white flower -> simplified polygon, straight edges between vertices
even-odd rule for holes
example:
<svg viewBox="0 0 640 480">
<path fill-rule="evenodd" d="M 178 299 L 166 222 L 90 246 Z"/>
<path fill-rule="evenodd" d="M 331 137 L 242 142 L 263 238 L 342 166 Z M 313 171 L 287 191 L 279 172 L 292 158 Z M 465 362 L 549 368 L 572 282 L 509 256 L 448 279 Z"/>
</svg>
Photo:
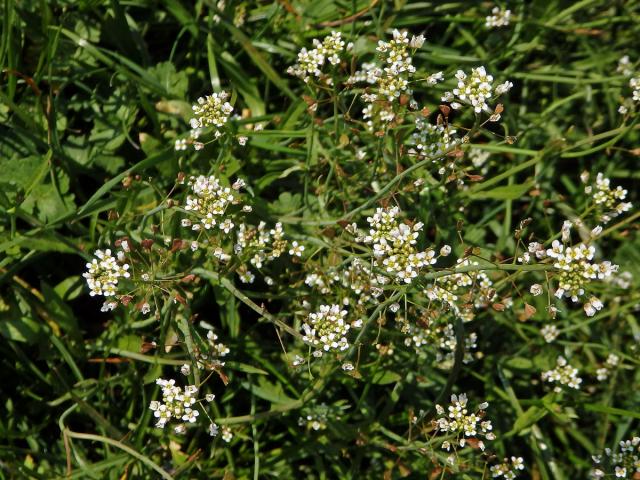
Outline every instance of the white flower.
<svg viewBox="0 0 640 480">
<path fill-rule="evenodd" d="M 117 306 L 118 305 L 117 302 L 107 300 L 107 301 L 104 302 L 101 308 L 101 312 L 106 312 L 114 310 Z"/>
<path fill-rule="evenodd" d="M 552 343 L 558 336 L 560 332 L 559 332 L 558 328 L 554 325 L 545 325 L 540 331 L 541 334 L 544 338 L 547 343 Z"/>
<path fill-rule="evenodd" d="M 422 47 L 425 41 L 425 36 L 421 34 L 417 36 L 412 36 L 412 37 L 409 43 L 410 48 L 417 49 Z"/>
<path fill-rule="evenodd" d="M 299 245 L 297 241 L 294 241 L 291 243 L 291 247 L 289 251 L 289 255 L 301 257 L 303 252 L 305 248 L 303 245 Z"/>
<path fill-rule="evenodd" d="M 537 284 L 533 284 L 530 288 L 530 293 L 535 296 L 538 296 L 542 294 L 543 293 L 543 289 L 541 285 Z"/>
<path fill-rule="evenodd" d="M 233 438 L 233 434 L 230 429 L 226 426 L 222 426 L 222 439 L 227 443 L 231 442 Z"/>
</svg>

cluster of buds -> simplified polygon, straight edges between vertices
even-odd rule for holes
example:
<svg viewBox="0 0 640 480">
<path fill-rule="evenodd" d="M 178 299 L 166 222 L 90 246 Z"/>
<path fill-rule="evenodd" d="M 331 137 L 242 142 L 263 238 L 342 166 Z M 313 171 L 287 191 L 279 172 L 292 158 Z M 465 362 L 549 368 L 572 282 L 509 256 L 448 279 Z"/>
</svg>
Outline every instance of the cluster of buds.
<svg viewBox="0 0 640 480">
<path fill-rule="evenodd" d="M 610 179 L 605 177 L 602 173 L 598 173 L 594 183 L 590 184 L 585 187 L 585 193 L 591 196 L 594 203 L 599 212 L 599 220 L 606 224 L 612 219 L 625 212 L 629 211 L 632 207 L 632 203 L 623 201 L 627 195 L 627 190 L 619 186 L 614 189 L 611 188 Z M 589 179 L 589 174 L 586 172 L 581 175 L 582 182 L 586 184 Z"/>
<path fill-rule="evenodd" d="M 594 467 L 591 473 L 591 478 L 596 480 L 613 477 L 617 478 L 630 479 L 636 478 L 640 471 L 640 437 L 635 436 L 628 440 L 623 440 L 619 442 L 620 452 L 613 452 L 610 448 L 606 448 L 603 455 L 595 455 L 592 457 L 594 462 Z"/>
<path fill-rule="evenodd" d="M 340 32 L 333 31 L 330 35 L 324 38 L 322 42 L 317 39 L 313 39 L 314 48 L 310 50 L 302 48 L 297 57 L 297 63 L 287 69 L 287 73 L 295 76 L 307 83 L 314 77 L 320 78 L 322 74 L 322 69 L 326 62 L 334 66 L 340 63 L 340 56 L 345 49 L 345 44 Z"/>
<path fill-rule="evenodd" d="M 367 244 L 373 244 L 374 265 L 383 269 L 395 279 L 408 283 L 418 276 L 421 268 L 436 263 L 436 253 L 431 248 L 421 252 L 416 249 L 417 238 L 423 227 L 422 223 L 418 222 L 411 227 L 404 223 L 400 223 L 397 218 L 400 212 L 398 206 L 390 208 L 377 208 L 375 214 L 367 218 L 370 228 L 368 235 L 357 239 Z"/>
<path fill-rule="evenodd" d="M 199 389 L 194 385 L 187 386 L 183 389 L 175 385 L 175 379 L 166 380 L 160 378 L 155 381 L 162 389 L 162 402 L 156 401 L 151 401 L 149 408 L 154 412 L 154 416 L 158 419 L 155 427 L 162 428 L 172 419 L 187 423 L 195 423 L 199 414 L 198 410 L 193 408 L 197 400 L 195 396 Z M 180 423 L 176 428 L 176 432 L 184 431 L 184 426 Z"/>
<path fill-rule="evenodd" d="M 344 320 L 347 315 L 347 311 L 341 309 L 340 305 L 333 305 L 321 305 L 317 312 L 310 313 L 302 326 L 304 335 L 302 337 L 305 342 L 316 349 L 312 354 L 319 358 L 323 353 L 331 351 L 344 351 L 350 346 L 346 336 L 351 326 Z"/>
<path fill-rule="evenodd" d="M 83 275 L 87 282 L 91 296 L 101 295 L 107 297 L 116 296 L 118 283 L 120 278 L 130 278 L 129 264 L 125 262 L 125 255 L 123 251 L 117 252 L 117 258 L 112 256 L 110 248 L 105 250 L 96 250 L 94 254 L 95 257 L 91 262 L 86 264 L 87 271 Z"/>
<path fill-rule="evenodd" d="M 453 446 L 459 445 L 461 448 L 465 446 L 467 439 L 482 436 L 488 440 L 494 440 L 495 436 L 492 432 L 492 425 L 490 420 L 482 420 L 489 404 L 486 402 L 480 404 L 475 412 L 469 413 L 467 406 L 468 401 L 466 394 L 454 395 L 451 396 L 451 402 L 446 411 L 441 405 L 436 405 L 436 413 L 441 416 L 435 422 L 435 426 L 439 432 L 450 434 L 456 436 Z M 452 445 L 448 440 L 443 442 L 442 448 L 448 451 Z M 480 440 L 477 445 L 484 451 L 484 443 Z"/>
<path fill-rule="evenodd" d="M 543 372 L 541 376 L 543 381 L 559 384 L 554 387 L 555 392 L 560 393 L 562 390 L 560 386 L 564 385 L 574 389 L 579 389 L 582 382 L 582 378 L 578 377 L 579 370 L 568 364 L 567 360 L 560 355 L 557 359 L 556 367 L 551 370 Z"/>
<path fill-rule="evenodd" d="M 522 457 L 517 457 L 513 456 L 509 459 L 505 458 L 501 463 L 494 465 L 490 467 L 490 471 L 493 478 L 503 478 L 506 480 L 513 480 L 517 478 L 517 471 L 524 470 L 524 461 Z"/>
<path fill-rule="evenodd" d="M 492 114 L 492 120 L 499 120 L 501 110 L 493 112 L 486 102 L 495 96 L 499 96 L 509 91 L 514 86 L 509 80 L 499 85 L 494 88 L 493 81 L 493 76 L 488 74 L 483 66 L 471 69 L 471 74 L 467 75 L 464 71 L 458 70 L 455 75 L 456 79 L 458 80 L 457 87 L 450 92 L 446 92 L 442 97 L 442 101 L 451 102 L 452 109 L 460 109 L 463 105 L 459 102 L 472 106 L 476 114 L 483 112 Z"/>
</svg>

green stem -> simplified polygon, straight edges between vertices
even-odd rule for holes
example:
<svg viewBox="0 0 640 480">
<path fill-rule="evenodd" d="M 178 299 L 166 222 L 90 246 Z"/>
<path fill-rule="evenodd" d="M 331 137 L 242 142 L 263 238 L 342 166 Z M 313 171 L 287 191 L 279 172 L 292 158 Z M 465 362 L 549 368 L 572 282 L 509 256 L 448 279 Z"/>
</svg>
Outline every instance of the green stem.
<svg viewBox="0 0 640 480">
<path fill-rule="evenodd" d="M 140 461 L 157 472 L 160 476 L 166 480 L 172 480 L 175 478 L 150 459 L 124 444 L 120 442 L 110 438 L 98 435 L 84 433 L 74 432 L 67 428 L 64 431 L 65 436 L 72 438 L 101 442 L 113 446 L 122 450 Z"/>
</svg>

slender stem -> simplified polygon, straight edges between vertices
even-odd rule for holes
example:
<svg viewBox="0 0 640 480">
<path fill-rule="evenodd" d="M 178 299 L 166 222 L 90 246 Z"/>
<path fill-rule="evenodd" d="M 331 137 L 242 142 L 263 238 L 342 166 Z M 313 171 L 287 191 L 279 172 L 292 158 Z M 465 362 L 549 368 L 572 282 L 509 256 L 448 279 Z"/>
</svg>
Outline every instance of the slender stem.
<svg viewBox="0 0 640 480">
<path fill-rule="evenodd" d="M 65 436 L 72 438 L 101 442 L 111 445 L 122 450 L 140 461 L 157 472 L 160 476 L 166 480 L 173 480 L 174 478 L 166 471 L 147 457 L 139 453 L 130 447 L 120 442 L 110 438 L 98 435 L 84 433 L 74 432 L 66 428 L 64 431 Z"/>
</svg>

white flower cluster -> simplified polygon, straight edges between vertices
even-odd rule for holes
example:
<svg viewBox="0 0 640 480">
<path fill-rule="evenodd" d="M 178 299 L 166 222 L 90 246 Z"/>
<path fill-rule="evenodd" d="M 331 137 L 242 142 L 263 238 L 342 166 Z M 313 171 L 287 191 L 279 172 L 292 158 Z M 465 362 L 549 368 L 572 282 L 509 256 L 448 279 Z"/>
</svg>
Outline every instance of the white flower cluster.
<svg viewBox="0 0 640 480">
<path fill-rule="evenodd" d="M 284 237 L 284 233 L 281 222 L 276 223 L 275 227 L 271 229 L 266 228 L 266 222 L 260 222 L 258 226 L 254 227 L 243 223 L 239 225 L 237 232 L 236 242 L 234 246 L 234 254 L 239 255 L 247 252 L 250 256 L 249 262 L 257 269 L 261 269 L 263 265 L 281 256 L 288 248 L 288 242 Z M 253 273 L 245 266 L 237 270 L 243 283 L 252 283 L 254 279 Z M 289 253 L 293 256 L 300 256 L 305 247 L 297 244 L 292 246 Z"/>
<path fill-rule="evenodd" d="M 239 202 L 234 195 L 231 188 L 222 186 L 218 178 L 214 176 L 207 176 L 201 175 L 197 177 L 191 176 L 188 183 L 194 195 L 189 195 L 186 200 L 185 210 L 196 213 L 199 217 L 199 223 L 193 223 L 188 219 L 184 219 L 181 224 L 186 227 L 191 227 L 193 231 L 198 231 L 203 227 L 208 230 L 219 224 L 220 229 L 228 233 L 234 226 L 230 219 L 226 219 L 219 223 L 216 219 L 223 216 L 228 206 Z"/>
<path fill-rule="evenodd" d="M 560 355 L 557 359 L 557 363 L 555 368 L 551 370 L 543 372 L 541 376 L 543 381 L 560 384 L 554 387 L 554 391 L 558 393 L 562 391 L 560 385 L 564 385 L 574 389 L 579 389 L 582 382 L 582 378 L 578 377 L 579 370 L 568 364 L 567 360 Z"/>
<path fill-rule="evenodd" d="M 450 92 L 445 92 L 441 100 L 447 102 L 451 102 L 452 109 L 460 109 L 463 104 L 471 105 L 476 113 L 484 112 L 492 114 L 492 120 L 497 121 L 500 116 L 499 112 L 493 112 L 487 103 L 495 94 L 496 97 L 509 91 L 513 86 L 512 82 L 508 81 L 498 85 L 494 89 L 493 80 L 493 76 L 487 74 L 485 67 L 481 66 L 471 70 L 471 74 L 467 75 L 464 71 L 458 70 L 455 75 L 456 79 L 458 80 L 457 87 Z"/>
<path fill-rule="evenodd" d="M 305 427 L 309 430 L 320 431 L 326 429 L 330 418 L 335 420 L 339 418 L 338 413 L 331 407 L 324 403 L 320 403 L 305 409 L 302 415 L 298 419 L 298 426 Z"/>
<path fill-rule="evenodd" d="M 121 251 L 117 253 L 117 258 L 112 256 L 110 248 L 105 250 L 96 250 L 94 254 L 95 257 L 91 262 L 86 264 L 87 271 L 83 275 L 87 282 L 91 296 L 101 295 L 108 297 L 116 295 L 118 282 L 120 278 L 130 278 L 129 265 L 124 262 L 124 252 Z"/>
<path fill-rule="evenodd" d="M 229 96 L 228 92 L 222 91 L 222 92 L 198 98 L 197 103 L 192 106 L 193 113 L 196 117 L 189 122 L 193 130 L 210 126 L 216 127 L 215 134 L 216 138 L 220 137 L 222 133 L 219 128 L 224 127 L 230 115 L 233 111 L 233 108 L 227 100 Z"/>
<path fill-rule="evenodd" d="M 167 380 L 159 378 L 155 382 L 162 387 L 162 402 L 155 401 L 151 401 L 149 408 L 154 412 L 154 416 L 158 419 L 155 427 L 162 428 L 172 419 L 184 422 L 195 423 L 199 414 L 198 410 L 192 408 L 197 401 L 195 396 L 199 389 L 194 385 L 187 386 L 183 389 L 175 385 L 175 380 L 171 379 Z M 184 429 L 183 425 L 179 425 L 175 428 L 177 432 Z"/>
<path fill-rule="evenodd" d="M 624 98 L 618 110 L 619 113 L 625 115 L 630 111 L 635 111 L 635 110 L 640 102 L 640 72 L 634 69 L 630 61 L 629 56 L 626 55 L 619 59 L 616 71 L 626 77 L 630 77 L 628 85 L 631 90 L 631 97 Z"/>
<path fill-rule="evenodd" d="M 464 448 L 467 438 L 483 436 L 488 440 L 494 440 L 495 436 L 492 432 L 492 426 L 491 421 L 486 420 L 482 420 L 485 411 L 489 404 L 485 402 L 479 405 L 477 410 L 470 414 L 467 405 L 468 402 L 466 394 L 454 395 L 451 396 L 451 402 L 446 411 L 441 405 L 436 405 L 436 413 L 442 417 L 435 420 L 437 431 L 456 435 L 454 446 L 458 445 Z M 448 451 L 452 445 L 448 440 L 442 443 L 442 448 Z M 485 447 L 483 442 L 479 440 L 478 445 L 483 452 Z"/>
<path fill-rule="evenodd" d="M 612 219 L 625 212 L 629 211 L 632 207 L 632 203 L 623 201 L 629 192 L 618 185 L 615 189 L 611 189 L 610 179 L 605 177 L 601 172 L 597 174 L 596 179 L 593 185 L 587 185 L 585 188 L 585 193 L 592 196 L 593 201 L 598 208 L 602 211 L 598 219 L 606 224 Z M 589 175 L 586 173 L 581 176 L 584 183 L 588 182 Z"/>
<path fill-rule="evenodd" d="M 220 342 L 218 342 L 218 336 L 212 331 L 207 332 L 207 338 L 209 345 L 211 349 L 210 351 L 214 357 L 223 357 L 227 355 L 230 351 L 230 350 L 227 346 Z"/>
<path fill-rule="evenodd" d="M 620 359 L 618 355 L 612 353 L 608 355 L 608 356 L 603 367 L 596 370 L 597 381 L 606 381 L 610 375 L 610 371 L 619 365 Z"/>
<path fill-rule="evenodd" d="M 340 269 L 333 267 L 322 269 L 318 269 L 305 277 L 305 284 L 312 288 L 316 289 L 323 294 L 330 294 L 333 286 L 337 283 L 350 290 L 358 297 L 357 305 L 362 305 L 372 301 L 376 302 L 378 297 L 384 292 L 380 287 L 388 282 L 387 277 L 379 274 L 374 274 L 371 269 L 366 263 L 356 257 L 349 265 Z"/>
<path fill-rule="evenodd" d="M 302 48 L 297 57 L 297 63 L 287 69 L 287 73 L 297 77 L 308 83 L 313 76 L 318 78 L 323 74 L 322 69 L 327 61 L 334 66 L 340 64 L 340 55 L 345 49 L 345 44 L 340 32 L 333 31 L 330 35 L 324 38 L 322 42 L 317 39 L 313 39 L 314 48 L 310 50 Z"/>
<path fill-rule="evenodd" d="M 492 15 L 487 16 L 485 20 L 485 24 L 486 28 L 494 28 L 501 27 L 509 25 L 511 16 L 511 11 L 507 9 L 502 9 L 496 5 L 491 11 Z"/>
<path fill-rule="evenodd" d="M 500 464 L 494 465 L 490 467 L 490 471 L 492 475 L 492 478 L 499 478 L 501 477 L 507 480 L 513 480 L 517 478 L 517 471 L 524 470 L 524 461 L 522 457 L 517 457 L 513 456 L 509 459 L 505 458 Z"/>
<path fill-rule="evenodd" d="M 387 125 L 395 120 L 399 101 L 401 95 L 407 95 L 409 107 L 415 110 L 419 107 L 417 103 L 412 97 L 412 91 L 410 87 L 411 78 L 416 72 L 410 52 L 419 48 L 424 44 L 424 36 L 420 35 L 409 38 L 407 32 L 393 29 L 391 41 L 379 40 L 376 50 L 380 55 L 381 66 L 371 63 L 364 63 L 361 70 L 354 73 L 347 81 L 347 85 L 364 82 L 374 86 L 373 93 L 368 90 L 361 95 L 362 100 L 367 104 L 363 110 L 363 117 L 367 122 L 367 126 L 372 129 L 375 121 Z M 442 80 L 442 71 L 429 77 L 428 83 L 432 85 Z"/>
<path fill-rule="evenodd" d="M 554 240 L 550 248 L 546 250 L 546 255 L 539 255 L 542 257 L 546 256 L 553 259 L 553 266 L 559 270 L 556 276 L 558 287 L 554 295 L 559 298 L 566 297 L 571 298 L 573 302 L 577 302 L 585 293 L 585 286 L 595 279 L 602 280 L 609 277 L 618 270 L 618 266 L 608 261 L 600 263 L 591 263 L 594 257 L 595 247 L 582 244 L 574 247 L 565 247 L 559 240 Z M 584 309 L 588 316 L 592 316 L 604 306 L 597 297 L 591 297 L 584 305 Z"/>
<path fill-rule="evenodd" d="M 353 85 L 357 83 L 367 83 L 371 85 L 375 85 L 379 80 L 382 74 L 382 69 L 372 62 L 363 62 L 361 69 L 357 71 L 347 79 L 347 85 Z"/>
<path fill-rule="evenodd" d="M 365 237 L 359 240 L 367 244 L 373 244 L 374 265 L 382 268 L 393 277 L 405 283 L 409 283 L 418 276 L 421 268 L 436 263 L 436 254 L 434 250 L 430 249 L 420 252 L 416 248 L 417 239 L 423 227 L 422 223 L 418 222 L 412 227 L 404 223 L 399 223 L 398 218 L 400 211 L 398 207 L 377 208 L 375 214 L 367 219 L 371 228 Z"/>
<path fill-rule="evenodd" d="M 323 353 L 331 351 L 343 351 L 347 349 L 349 345 L 346 335 L 351 326 L 345 320 L 348 311 L 341 309 L 340 305 L 321 305 L 318 311 L 314 313 L 310 313 L 302 326 L 304 335 L 302 337 L 304 341 L 316 349 L 312 354 L 319 358 Z"/>
<path fill-rule="evenodd" d="M 472 148 L 468 150 L 468 155 L 471 162 L 474 167 L 479 168 L 484 175 L 488 170 L 485 164 L 492 154 L 488 151 L 485 151 L 479 148 Z"/>
<path fill-rule="evenodd" d="M 230 353 L 230 349 L 224 344 L 218 341 L 218 336 L 212 331 L 210 329 L 207 333 L 207 346 L 208 348 L 206 353 L 199 351 L 195 352 L 196 362 L 197 368 L 201 370 L 217 370 L 225 365 L 225 362 L 220 360 Z"/>
<path fill-rule="evenodd" d="M 636 478 L 640 470 L 640 437 L 634 436 L 633 438 L 619 442 L 620 452 L 613 452 L 610 448 L 606 448 L 603 455 L 594 455 L 592 458 L 594 462 L 594 467 L 591 473 L 591 478 L 598 480 L 607 477 L 611 477 L 629 479 Z"/>
<path fill-rule="evenodd" d="M 307 274 L 304 282 L 307 286 L 318 289 L 321 293 L 325 294 L 329 294 L 331 290 L 330 286 L 332 285 L 340 279 L 339 275 L 333 270 L 328 271 L 319 271 Z"/>
<path fill-rule="evenodd" d="M 430 300 L 440 302 L 453 311 L 455 315 L 466 321 L 471 321 L 474 317 L 473 310 L 469 307 L 472 305 L 476 308 L 481 308 L 496 298 L 496 291 L 492 288 L 493 283 L 483 271 L 471 271 L 469 272 L 460 272 L 451 274 L 436 280 L 425 289 L 425 293 Z M 465 259 L 458 259 L 456 265 L 456 269 L 479 265 L 479 263 Z M 461 297 L 469 292 L 473 293 L 474 302 L 465 302 L 464 307 L 459 306 L 457 302 Z"/>
<path fill-rule="evenodd" d="M 438 367 L 442 369 L 449 369 L 453 365 L 455 353 L 457 346 L 457 339 L 454 327 L 452 323 L 441 324 L 429 323 L 428 326 L 405 324 L 401 325 L 401 331 L 407 335 L 404 342 L 407 347 L 412 346 L 418 356 L 424 356 L 426 352 L 424 347 L 437 347 L 435 360 Z M 463 363 L 471 363 L 474 359 L 474 349 L 476 351 L 478 337 L 474 331 L 465 336 L 464 343 L 464 352 Z M 475 355 L 478 356 L 478 351 Z"/>
<path fill-rule="evenodd" d="M 417 116 L 415 120 L 415 130 L 409 140 L 409 145 L 415 146 L 415 149 L 410 149 L 408 153 L 412 154 L 432 156 L 443 156 L 450 151 L 457 145 L 460 144 L 460 139 L 455 137 L 456 129 L 452 128 L 448 125 L 434 125 L 430 123 L 423 117 Z"/>
<path fill-rule="evenodd" d="M 382 275 L 375 275 L 372 271 L 364 262 L 356 258 L 351 263 L 342 273 L 342 283 L 343 287 L 351 289 L 358 298 L 358 305 L 364 304 L 370 301 L 375 301 L 383 293 L 381 286 L 387 283 L 388 279 Z"/>
<path fill-rule="evenodd" d="M 416 36 L 410 41 L 406 31 L 401 32 L 395 28 L 392 33 L 393 38 L 388 42 L 379 40 L 376 50 L 382 54 L 382 59 L 384 63 L 381 74 L 377 82 L 380 95 L 387 98 L 389 101 L 393 101 L 399 97 L 401 93 L 405 92 L 411 96 L 412 91 L 409 88 L 409 78 L 416 70 L 412 63 L 412 58 L 409 54 L 410 43 L 423 45 L 424 37 L 421 42 L 416 42 Z"/>
</svg>

